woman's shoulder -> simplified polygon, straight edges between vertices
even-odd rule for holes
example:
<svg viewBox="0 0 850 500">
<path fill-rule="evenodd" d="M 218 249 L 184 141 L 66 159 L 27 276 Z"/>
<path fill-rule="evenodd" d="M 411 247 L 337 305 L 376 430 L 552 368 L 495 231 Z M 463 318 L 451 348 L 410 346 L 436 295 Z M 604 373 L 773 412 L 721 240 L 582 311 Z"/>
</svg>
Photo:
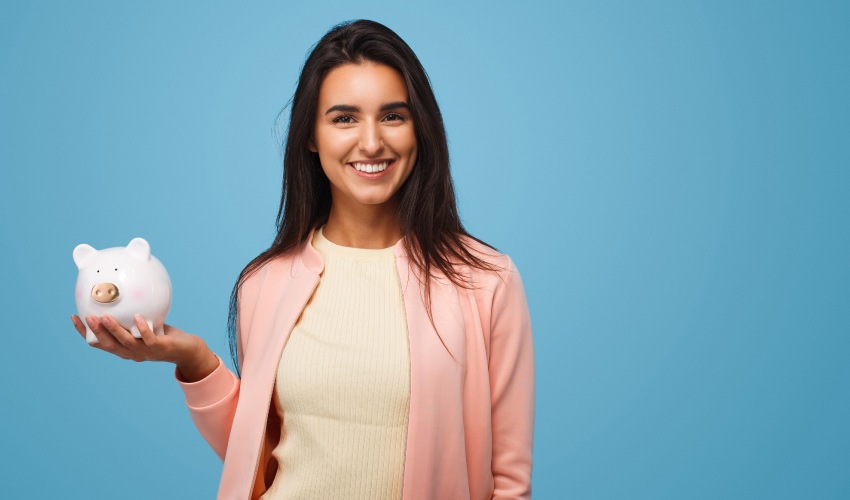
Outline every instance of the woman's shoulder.
<svg viewBox="0 0 850 500">
<path fill-rule="evenodd" d="M 472 295 L 479 299 L 479 304 L 487 304 L 487 307 L 514 308 L 518 311 L 527 310 L 523 281 L 518 269 L 509 255 L 491 247 L 487 244 L 471 237 L 464 239 L 464 243 L 467 247 L 485 266 L 479 267 L 469 265 L 464 267 L 466 272 L 466 280 L 474 291 Z"/>
<path fill-rule="evenodd" d="M 474 266 L 465 266 L 470 275 L 478 281 L 486 281 L 495 279 L 500 280 L 504 280 L 513 272 L 517 272 L 512 260 L 509 255 L 498 250 L 487 243 L 470 235 L 462 235 L 461 240 L 466 248 L 470 253 L 485 265 L 484 267 Z"/>
<path fill-rule="evenodd" d="M 271 257 L 247 272 L 241 282 L 240 288 L 245 289 L 259 289 L 269 276 L 274 276 L 285 272 L 292 273 L 295 262 L 298 256 L 297 252 L 290 251 Z"/>
</svg>

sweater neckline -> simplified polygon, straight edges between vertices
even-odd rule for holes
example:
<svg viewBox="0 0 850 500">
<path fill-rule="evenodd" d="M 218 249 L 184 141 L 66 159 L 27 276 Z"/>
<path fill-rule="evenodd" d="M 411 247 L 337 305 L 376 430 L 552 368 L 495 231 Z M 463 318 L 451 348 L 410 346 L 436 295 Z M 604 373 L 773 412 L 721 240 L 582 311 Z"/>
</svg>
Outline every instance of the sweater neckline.
<svg viewBox="0 0 850 500">
<path fill-rule="evenodd" d="M 317 251 L 326 256 L 344 256 L 362 258 L 393 258 L 396 245 L 380 249 L 374 249 L 350 247 L 337 244 L 327 239 L 323 233 L 323 226 L 314 232 L 312 244 Z"/>
</svg>

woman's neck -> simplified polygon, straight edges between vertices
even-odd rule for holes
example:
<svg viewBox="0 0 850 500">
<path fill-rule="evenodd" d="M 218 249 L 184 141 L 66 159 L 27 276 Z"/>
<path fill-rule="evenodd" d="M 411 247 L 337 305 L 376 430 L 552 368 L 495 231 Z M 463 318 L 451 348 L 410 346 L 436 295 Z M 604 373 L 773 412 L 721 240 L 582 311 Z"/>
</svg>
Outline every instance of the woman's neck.
<svg viewBox="0 0 850 500">
<path fill-rule="evenodd" d="M 401 237 L 401 233 L 398 220 L 397 210 L 384 205 L 369 207 L 363 207 L 359 210 L 341 209 L 332 204 L 328 220 L 322 231 L 325 238 L 338 245 L 357 248 L 378 249 L 387 248 L 396 244 Z"/>
</svg>

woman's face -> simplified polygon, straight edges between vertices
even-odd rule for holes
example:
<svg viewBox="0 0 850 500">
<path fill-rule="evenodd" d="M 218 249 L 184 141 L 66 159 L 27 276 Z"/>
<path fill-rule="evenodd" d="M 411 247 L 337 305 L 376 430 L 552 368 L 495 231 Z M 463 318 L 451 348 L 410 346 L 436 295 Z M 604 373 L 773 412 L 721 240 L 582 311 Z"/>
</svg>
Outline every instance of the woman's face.
<svg viewBox="0 0 850 500">
<path fill-rule="evenodd" d="M 309 145 L 310 150 L 317 153 L 324 172 L 330 181 L 333 203 L 352 208 L 362 205 L 382 205 L 391 200 L 411 173 L 417 154 L 417 143 L 409 106 L 409 98 L 404 80 L 396 70 L 382 64 L 367 61 L 359 64 L 346 64 L 336 67 L 327 74 L 320 88 L 314 133 Z"/>
</svg>

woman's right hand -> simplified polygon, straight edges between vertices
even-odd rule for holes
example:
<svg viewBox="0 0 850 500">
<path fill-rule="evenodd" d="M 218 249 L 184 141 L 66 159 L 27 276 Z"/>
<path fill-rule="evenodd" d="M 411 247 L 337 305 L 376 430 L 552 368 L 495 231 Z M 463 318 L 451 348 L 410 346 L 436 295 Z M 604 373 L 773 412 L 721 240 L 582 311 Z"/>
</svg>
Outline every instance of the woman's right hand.
<svg viewBox="0 0 850 500">
<path fill-rule="evenodd" d="M 174 363 L 185 382 L 194 382 L 204 378 L 215 370 L 219 364 L 219 359 L 206 345 L 202 338 L 164 324 L 164 335 L 155 335 L 150 329 L 143 317 L 136 315 L 135 323 L 141 334 L 141 338 L 136 338 L 109 315 L 105 315 L 100 318 L 91 314 L 85 320 L 99 342 L 91 346 L 113 354 L 122 358 L 137 361 L 164 361 Z M 72 314 L 71 319 L 78 333 L 85 339 L 87 330 L 78 316 Z"/>
</svg>

